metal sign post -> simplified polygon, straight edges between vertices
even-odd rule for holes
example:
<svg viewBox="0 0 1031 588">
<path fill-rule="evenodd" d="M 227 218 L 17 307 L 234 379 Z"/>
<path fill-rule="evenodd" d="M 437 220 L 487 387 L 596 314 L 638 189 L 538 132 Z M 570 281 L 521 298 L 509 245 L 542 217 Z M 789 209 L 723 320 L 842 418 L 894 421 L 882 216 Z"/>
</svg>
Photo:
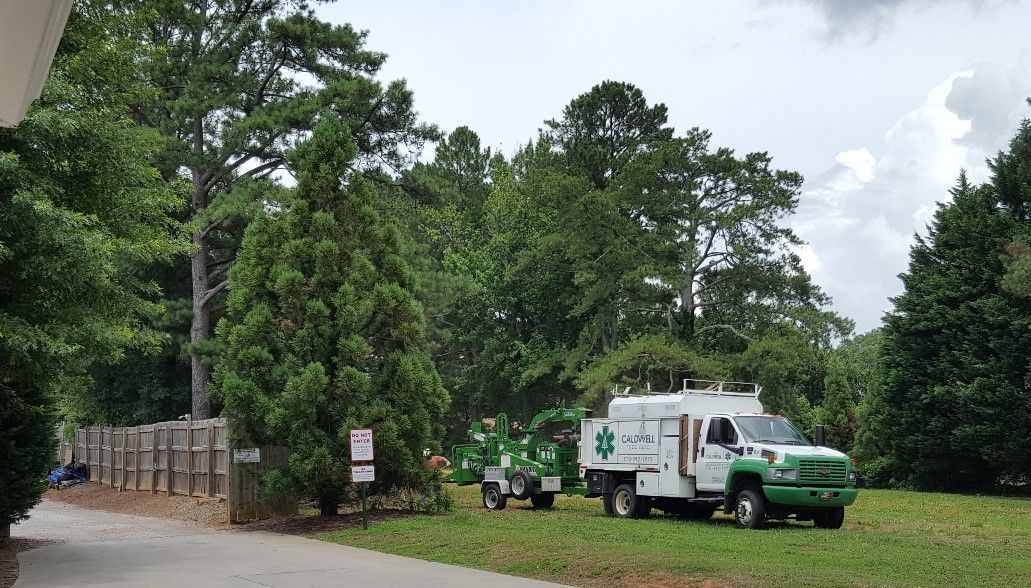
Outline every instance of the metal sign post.
<svg viewBox="0 0 1031 588">
<path fill-rule="evenodd" d="M 373 434 L 371 429 L 352 429 L 350 433 L 351 461 L 352 482 L 359 485 L 362 509 L 363 529 L 368 530 L 367 491 L 367 484 L 375 480 L 375 476 L 374 457 Z M 369 465 L 354 465 L 355 462 L 369 462 Z"/>
</svg>

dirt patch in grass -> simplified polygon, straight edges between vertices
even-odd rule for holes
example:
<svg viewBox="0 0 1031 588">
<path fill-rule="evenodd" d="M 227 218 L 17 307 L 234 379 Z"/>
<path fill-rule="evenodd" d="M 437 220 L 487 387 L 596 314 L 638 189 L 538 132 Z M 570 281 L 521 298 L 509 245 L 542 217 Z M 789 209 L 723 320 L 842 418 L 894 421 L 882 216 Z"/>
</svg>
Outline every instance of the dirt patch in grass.
<svg viewBox="0 0 1031 588">
<path fill-rule="evenodd" d="M 53 543 L 53 541 L 20 537 L 13 537 L 4 541 L 0 541 L 0 588 L 9 588 L 13 586 L 18 577 L 19 568 L 18 553 Z"/>
<path fill-rule="evenodd" d="M 292 535 L 310 536 L 350 529 L 360 528 L 362 524 L 362 518 L 360 513 L 350 513 L 332 516 L 308 515 L 300 515 L 276 518 L 239 525 L 234 525 L 233 530 L 243 532 L 260 531 Z M 370 526 L 387 521 L 412 516 L 416 514 L 409 511 L 395 510 L 384 510 L 369 512 L 369 522 Z"/>
<path fill-rule="evenodd" d="M 50 500 L 62 502 L 85 508 L 132 515 L 172 519 L 209 527 L 226 526 L 227 517 L 225 501 L 214 499 L 206 499 L 181 496 L 168 496 L 162 493 L 152 494 L 148 491 L 137 492 L 128 490 L 122 491 L 93 483 L 84 483 L 59 490 L 51 489 L 46 492 L 45 497 Z"/>
<path fill-rule="evenodd" d="M 677 576 L 666 572 L 657 572 L 640 575 L 624 576 L 618 579 L 611 585 L 617 588 L 638 588 L 645 586 L 652 588 L 735 588 L 740 585 L 732 580 L 727 579 L 697 578 Z"/>
</svg>

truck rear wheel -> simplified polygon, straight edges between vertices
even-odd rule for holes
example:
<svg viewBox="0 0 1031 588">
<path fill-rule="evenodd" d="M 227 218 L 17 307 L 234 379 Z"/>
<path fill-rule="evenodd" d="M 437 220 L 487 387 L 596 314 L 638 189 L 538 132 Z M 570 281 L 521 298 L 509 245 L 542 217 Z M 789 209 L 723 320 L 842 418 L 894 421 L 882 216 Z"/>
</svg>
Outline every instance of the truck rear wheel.
<svg viewBox="0 0 1031 588">
<path fill-rule="evenodd" d="M 489 484 L 484 487 L 482 493 L 482 498 L 484 507 L 489 510 L 503 510 L 507 504 L 507 497 L 503 495 L 498 484 Z"/>
<path fill-rule="evenodd" d="M 735 518 L 737 526 L 741 528 L 758 529 L 762 528 L 765 524 L 766 512 L 765 500 L 760 491 L 750 488 L 741 491 L 737 497 L 735 511 Z"/>
<path fill-rule="evenodd" d="M 555 500 L 555 493 L 542 493 L 540 494 L 535 494 L 530 496 L 530 500 L 533 507 L 537 509 L 548 509 L 553 507 Z"/>
<path fill-rule="evenodd" d="M 510 485 L 512 496 L 519 500 L 524 500 L 528 498 L 532 495 L 534 488 L 534 484 L 532 476 L 527 472 L 523 470 L 517 470 L 510 479 Z"/>
<path fill-rule="evenodd" d="M 816 527 L 827 529 L 839 529 L 843 525 L 844 517 L 844 507 L 832 507 L 818 510 L 813 516 L 813 520 Z"/>
<path fill-rule="evenodd" d="M 647 516 L 651 509 L 650 504 L 647 497 L 637 495 L 633 485 L 631 484 L 624 484 L 617 487 L 612 495 L 613 513 L 617 516 L 623 518 L 643 518 Z"/>
</svg>

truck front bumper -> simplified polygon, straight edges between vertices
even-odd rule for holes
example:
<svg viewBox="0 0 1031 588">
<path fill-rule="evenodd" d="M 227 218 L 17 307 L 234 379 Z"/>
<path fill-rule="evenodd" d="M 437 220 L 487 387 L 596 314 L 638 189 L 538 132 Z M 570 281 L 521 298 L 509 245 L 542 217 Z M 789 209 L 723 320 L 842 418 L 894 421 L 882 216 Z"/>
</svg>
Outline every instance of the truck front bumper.
<svg viewBox="0 0 1031 588">
<path fill-rule="evenodd" d="M 839 488 L 775 485 L 764 485 L 763 490 L 767 498 L 772 504 L 807 507 L 840 507 L 852 505 L 855 501 L 858 493 L 858 488 Z"/>
</svg>

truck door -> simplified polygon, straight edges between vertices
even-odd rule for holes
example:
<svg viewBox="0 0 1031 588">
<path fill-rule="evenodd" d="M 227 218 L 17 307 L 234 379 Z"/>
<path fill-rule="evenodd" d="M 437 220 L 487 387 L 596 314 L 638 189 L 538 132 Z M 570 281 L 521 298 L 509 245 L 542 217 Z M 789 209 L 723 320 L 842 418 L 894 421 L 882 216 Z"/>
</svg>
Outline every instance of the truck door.
<svg viewBox="0 0 1031 588">
<path fill-rule="evenodd" d="M 725 483 L 730 463 L 739 456 L 726 447 L 737 447 L 739 437 L 731 419 L 724 417 L 707 417 L 707 425 L 703 424 L 703 436 L 700 442 L 702 446 L 700 450 L 696 470 L 696 486 L 699 491 L 720 492 L 724 490 Z"/>
</svg>

